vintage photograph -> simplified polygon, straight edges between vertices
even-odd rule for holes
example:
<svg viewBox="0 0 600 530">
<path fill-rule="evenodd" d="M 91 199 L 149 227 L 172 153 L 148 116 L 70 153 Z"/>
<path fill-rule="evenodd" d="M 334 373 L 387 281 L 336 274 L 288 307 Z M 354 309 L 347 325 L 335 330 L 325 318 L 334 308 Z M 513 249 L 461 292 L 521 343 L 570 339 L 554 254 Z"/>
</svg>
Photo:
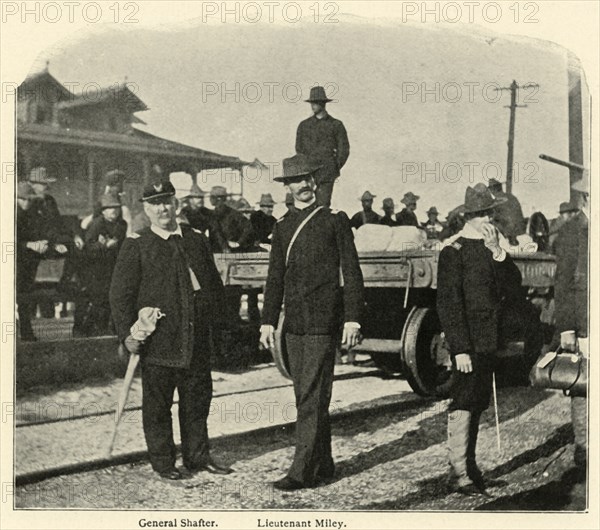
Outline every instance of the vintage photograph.
<svg viewBox="0 0 600 530">
<path fill-rule="evenodd" d="M 20 77 L 3 75 L 3 117 L 14 116 L 12 149 L 2 151 L 2 214 L 14 218 L 14 231 L 1 234 L 15 250 L 1 261 L 8 322 L 3 322 L 2 358 L 13 377 L 3 388 L 3 438 L 13 442 L 3 450 L 3 498 L 15 516 L 37 516 L 35 528 L 56 527 L 41 516 L 88 512 L 89 528 L 123 512 L 123 527 L 229 527 L 218 512 L 237 512 L 236 528 L 377 528 L 376 518 L 352 525 L 352 513 L 381 514 L 392 525 L 407 513 L 473 512 L 571 514 L 573 524 L 595 510 L 591 484 L 597 477 L 597 451 L 590 451 L 589 361 L 594 359 L 590 282 L 597 181 L 593 166 L 592 95 L 597 92 L 598 65 L 539 29 L 560 11 L 574 33 L 584 13 L 598 22 L 597 2 L 395 2 L 2 2 L 2 24 L 57 23 L 80 19 L 81 27 L 40 47 Z M 19 50 L 3 48 L 2 59 L 18 60 Z"/>
</svg>

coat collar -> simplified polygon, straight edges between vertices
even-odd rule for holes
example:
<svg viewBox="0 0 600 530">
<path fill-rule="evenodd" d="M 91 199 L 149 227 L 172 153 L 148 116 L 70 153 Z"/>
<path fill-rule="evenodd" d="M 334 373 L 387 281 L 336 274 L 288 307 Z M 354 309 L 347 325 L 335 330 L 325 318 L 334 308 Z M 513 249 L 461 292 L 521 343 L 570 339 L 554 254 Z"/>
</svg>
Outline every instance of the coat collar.
<svg viewBox="0 0 600 530">
<path fill-rule="evenodd" d="M 178 223 L 176 230 L 171 232 L 163 229 L 155 225 L 151 225 L 150 230 L 155 234 L 162 238 L 164 240 L 168 240 L 169 236 L 174 235 L 178 235 L 183 237 L 181 227 Z"/>
</svg>

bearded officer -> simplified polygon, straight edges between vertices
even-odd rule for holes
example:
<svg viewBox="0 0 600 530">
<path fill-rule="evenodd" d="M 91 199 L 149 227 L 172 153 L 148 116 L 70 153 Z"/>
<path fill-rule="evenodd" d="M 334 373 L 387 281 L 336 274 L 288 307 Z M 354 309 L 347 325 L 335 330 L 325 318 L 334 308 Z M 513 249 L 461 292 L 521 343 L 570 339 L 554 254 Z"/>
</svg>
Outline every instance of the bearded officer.
<svg viewBox="0 0 600 530">
<path fill-rule="evenodd" d="M 183 474 L 175 467 L 176 450 L 173 438 L 171 412 L 174 390 L 178 390 L 182 456 L 184 466 L 191 472 L 206 470 L 211 473 L 226 474 L 232 471 L 216 464 L 210 457 L 206 422 L 212 395 L 209 337 L 210 327 L 220 323 L 223 286 L 214 262 L 208 241 L 204 235 L 190 227 L 177 225 L 175 190 L 169 180 L 146 186 L 141 200 L 151 225 L 124 241 L 115 266 L 110 292 L 112 314 L 119 339 L 131 353 L 141 354 L 143 401 L 142 405 L 143 427 L 152 468 L 163 478 L 171 480 L 181 479 Z M 142 307 L 157 307 L 164 313 L 154 333 L 143 343 L 132 338 L 129 331 Z"/>
<path fill-rule="evenodd" d="M 316 203 L 314 176 L 316 169 L 305 155 L 297 155 L 283 161 L 283 176 L 274 179 L 283 183 L 293 195 L 297 211 L 291 211 L 275 224 L 263 309 L 263 324 L 261 328 L 261 343 L 268 348 L 274 348 L 274 331 L 278 324 L 282 303 L 286 303 L 283 339 L 286 343 L 297 408 L 296 435 L 296 449 L 292 464 L 286 476 L 273 484 L 279 490 L 294 490 L 313 486 L 333 476 L 335 468 L 331 453 L 331 438 L 328 409 L 331 397 L 335 354 L 342 328 L 342 343 L 350 348 L 358 343 L 360 336 L 360 322 L 363 305 L 363 279 L 348 217 L 342 212 L 337 213 Z M 343 278 L 343 289 L 340 284 L 340 271 Z"/>
</svg>

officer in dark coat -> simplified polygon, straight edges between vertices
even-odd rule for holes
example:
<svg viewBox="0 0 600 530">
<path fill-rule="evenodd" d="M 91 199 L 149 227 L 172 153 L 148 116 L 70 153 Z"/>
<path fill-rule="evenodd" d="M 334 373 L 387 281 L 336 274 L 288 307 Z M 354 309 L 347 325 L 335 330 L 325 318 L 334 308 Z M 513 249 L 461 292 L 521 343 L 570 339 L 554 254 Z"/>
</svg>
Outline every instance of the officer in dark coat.
<svg viewBox="0 0 600 530">
<path fill-rule="evenodd" d="M 503 200 L 495 199 L 484 184 L 477 184 L 474 188 L 468 187 L 463 208 L 466 225 L 440 253 L 438 267 L 437 290 L 437 309 L 442 327 L 452 356 L 454 381 L 451 388 L 452 401 L 449 408 L 448 427 L 448 443 L 450 463 L 457 481 L 458 491 L 470 495 L 486 492 L 482 474 L 476 464 L 475 452 L 480 416 L 489 405 L 495 361 L 495 355 L 501 344 L 502 315 L 505 310 L 504 305 L 522 285 L 520 272 L 510 257 L 500 248 L 497 231 L 490 221 L 490 214 Z"/>
<path fill-rule="evenodd" d="M 194 183 L 191 188 L 190 193 L 184 197 L 188 204 L 181 209 L 181 213 L 188 222 L 191 227 L 200 231 L 208 237 L 212 251 L 215 252 L 222 252 L 222 249 L 228 246 L 220 226 L 216 219 L 214 211 L 211 210 L 204 206 L 204 198 L 206 194 L 198 185 Z"/>
<path fill-rule="evenodd" d="M 578 193 L 579 211 L 561 227 L 555 245 L 557 267 L 555 277 L 555 304 L 556 334 L 553 346 L 557 348 L 558 344 L 567 351 L 577 351 L 578 346 L 585 356 L 589 356 L 588 321 L 588 304 L 589 216 L 589 177 L 586 171 L 583 178 L 572 185 L 572 189 Z M 575 443 L 575 463 L 583 478 L 587 470 L 587 434 L 588 426 L 586 397 L 571 397 L 571 412 Z"/>
<path fill-rule="evenodd" d="M 112 331 L 109 326 L 110 316 L 109 290 L 112 276 L 119 252 L 127 234 L 127 223 L 121 218 L 121 204 L 117 195 L 105 194 L 99 198 L 100 215 L 93 219 L 85 235 L 85 259 L 88 270 L 86 272 L 86 291 L 91 304 L 88 315 L 89 323 L 84 323 L 83 328 L 90 335 L 106 335 Z"/>
<path fill-rule="evenodd" d="M 332 117 L 326 110 L 326 104 L 332 100 L 326 97 L 325 89 L 321 86 L 311 88 L 309 99 L 305 100 L 311 104 L 313 116 L 302 121 L 298 126 L 296 138 L 296 153 L 308 156 L 311 162 L 315 167 L 320 166 L 315 172 L 314 177 L 316 185 L 316 197 L 319 204 L 329 207 L 332 195 L 334 183 L 349 156 L 350 148 L 346 130 L 342 122 Z"/>
<path fill-rule="evenodd" d="M 420 197 L 411 192 L 407 192 L 400 201 L 406 206 L 396 215 L 396 219 L 398 226 L 410 226 L 421 227 L 416 216 L 415 211 L 417 206 L 417 202 Z"/>
<path fill-rule="evenodd" d="M 16 299 L 18 307 L 20 339 L 24 341 L 37 341 L 32 329 L 31 320 L 35 308 L 35 304 L 32 299 L 38 265 L 43 256 L 48 252 L 48 241 L 44 238 L 42 220 L 37 210 L 32 206 L 37 197 L 31 185 L 26 182 L 18 182 L 17 187 L 16 251 Z"/>
<path fill-rule="evenodd" d="M 245 252 L 254 247 L 256 237 L 250 221 L 241 213 L 227 204 L 227 192 L 225 188 L 221 186 L 215 186 L 211 189 L 210 196 L 210 201 L 214 208 L 214 216 L 224 237 L 223 246 L 220 252 L 227 252 L 232 251 L 241 252 Z"/>
<path fill-rule="evenodd" d="M 143 399 L 142 408 L 144 431 L 152 468 L 164 478 L 174 480 L 182 478 L 181 472 L 175 467 L 176 450 L 173 438 L 171 412 L 174 390 L 177 389 L 179 397 L 179 416 L 183 462 L 190 472 L 206 470 L 212 473 L 226 474 L 232 470 L 216 465 L 210 457 L 206 422 L 212 396 L 209 337 L 210 326 L 221 321 L 221 305 L 223 286 L 206 237 L 190 227 L 180 226 L 176 223 L 176 206 L 175 191 L 169 180 L 146 186 L 142 199 L 145 211 L 151 221 L 151 226 L 126 239 L 117 260 L 110 291 L 112 315 L 119 339 L 131 353 L 141 354 Z M 139 310 L 145 307 L 159 308 L 164 315 L 153 334 L 142 344 L 131 336 L 131 326 L 136 322 Z"/>
<path fill-rule="evenodd" d="M 308 158 L 301 155 L 283 160 L 283 176 L 274 179 L 284 183 L 293 194 L 298 211 L 286 214 L 275 226 L 266 286 L 261 331 L 261 343 L 268 348 L 274 347 L 274 331 L 278 324 L 282 303 L 286 304 L 282 339 L 286 342 L 290 371 L 294 385 L 297 410 L 296 433 L 296 449 L 293 462 L 286 476 L 273 484 L 276 489 L 293 490 L 316 485 L 319 481 L 333 477 L 335 468 L 331 453 L 331 438 L 328 412 L 331 396 L 336 347 L 343 327 L 342 341 L 349 349 L 359 341 L 361 313 L 364 305 L 362 275 L 349 221 L 345 213 L 336 212 L 318 205 L 315 198 L 314 167 Z M 343 290 L 340 284 L 340 270 L 343 277 Z"/>
<path fill-rule="evenodd" d="M 267 244 L 271 244 L 271 235 L 277 219 L 272 215 L 274 206 L 276 204 L 269 192 L 265 194 L 262 194 L 258 205 L 260 209 L 251 213 L 249 217 L 256 235 L 257 239 L 260 243 Z"/>
<path fill-rule="evenodd" d="M 364 224 L 379 224 L 380 216 L 372 210 L 373 200 L 376 196 L 371 194 L 369 191 L 365 191 L 360 199 L 363 207 L 362 211 L 355 213 L 350 222 L 352 227 L 357 229 Z"/>
</svg>

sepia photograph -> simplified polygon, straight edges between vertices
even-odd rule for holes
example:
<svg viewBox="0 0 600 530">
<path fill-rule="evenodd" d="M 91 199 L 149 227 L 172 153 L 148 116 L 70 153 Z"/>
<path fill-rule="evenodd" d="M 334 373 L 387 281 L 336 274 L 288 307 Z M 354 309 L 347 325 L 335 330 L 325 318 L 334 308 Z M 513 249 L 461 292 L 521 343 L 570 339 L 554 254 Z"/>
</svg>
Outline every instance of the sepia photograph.
<svg viewBox="0 0 600 530">
<path fill-rule="evenodd" d="M 2 254 L 2 528 L 465 528 L 593 528 L 598 526 L 598 371 L 598 293 L 597 115 L 600 2 L 592 1 L 373 1 L 2 2 L 2 193 L 0 199 Z"/>
</svg>

